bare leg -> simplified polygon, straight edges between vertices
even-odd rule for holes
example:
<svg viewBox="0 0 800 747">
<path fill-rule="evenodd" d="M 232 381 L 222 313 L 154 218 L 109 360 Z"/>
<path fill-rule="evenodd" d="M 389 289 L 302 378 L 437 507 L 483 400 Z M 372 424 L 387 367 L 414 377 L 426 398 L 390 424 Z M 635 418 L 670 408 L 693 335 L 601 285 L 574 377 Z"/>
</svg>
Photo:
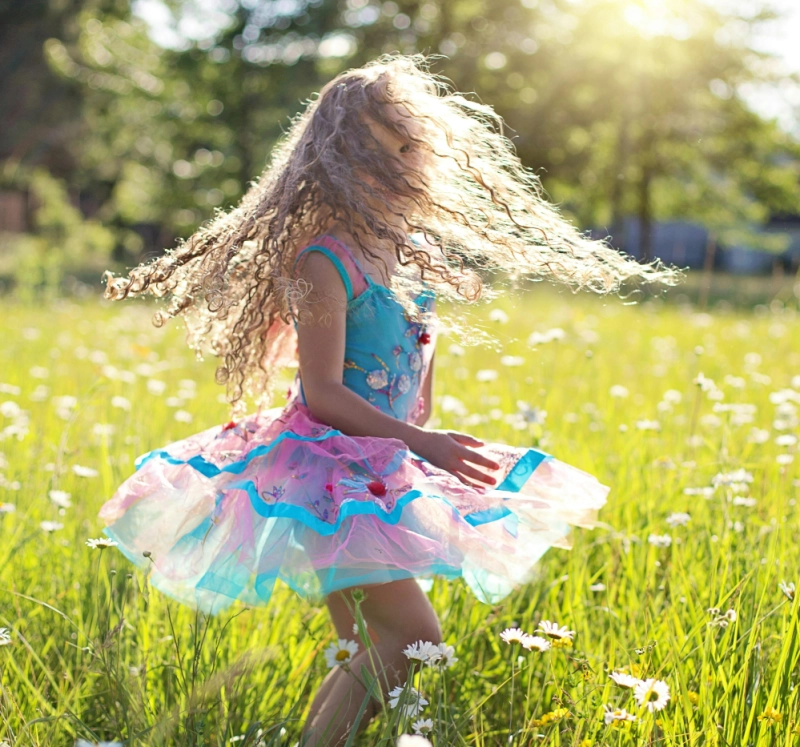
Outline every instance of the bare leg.
<svg viewBox="0 0 800 747">
<path fill-rule="evenodd" d="M 441 629 L 435 613 L 424 593 L 412 578 L 388 583 L 364 587 L 366 598 L 360 606 L 374 645 L 371 653 L 361 649 L 350 664 L 352 672 L 359 673 L 363 664 L 373 676 L 379 674 L 385 693 L 394 686 L 404 684 L 408 674 L 409 662 L 402 652 L 411 643 L 420 640 L 436 643 L 441 642 Z M 304 733 L 303 747 L 336 747 L 344 743 L 366 694 L 365 690 L 352 674 L 336 667 L 325 679 L 312 704 Z M 348 606 L 353 607 L 352 588 L 329 595 L 326 601 L 339 638 L 353 639 L 353 617 Z M 368 708 L 360 726 L 364 728 L 375 711 L 374 701 Z"/>
</svg>

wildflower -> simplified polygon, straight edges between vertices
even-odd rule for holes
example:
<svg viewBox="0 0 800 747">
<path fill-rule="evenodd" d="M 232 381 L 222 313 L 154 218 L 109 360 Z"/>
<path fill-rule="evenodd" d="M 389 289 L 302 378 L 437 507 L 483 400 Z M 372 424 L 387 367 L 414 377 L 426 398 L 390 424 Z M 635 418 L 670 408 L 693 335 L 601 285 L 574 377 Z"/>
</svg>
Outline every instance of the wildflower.
<svg viewBox="0 0 800 747">
<path fill-rule="evenodd" d="M 641 706 L 646 706 L 650 712 L 659 711 L 665 707 L 670 698 L 670 693 L 668 685 L 663 681 L 651 678 L 637 684 L 634 690 L 634 696 L 637 702 Z"/>
<path fill-rule="evenodd" d="M 483 369 L 476 372 L 476 380 L 480 382 L 488 382 L 495 381 L 498 377 L 498 371 L 491 369 Z"/>
<path fill-rule="evenodd" d="M 782 581 L 779 585 L 781 592 L 786 596 L 789 601 L 793 601 L 795 597 L 796 593 L 796 587 L 794 582 L 788 582 Z"/>
<path fill-rule="evenodd" d="M 154 379 L 148 379 L 146 386 L 149 393 L 157 396 L 163 394 L 166 389 L 166 383 L 160 380 Z"/>
<path fill-rule="evenodd" d="M 545 639 L 539 636 L 526 635 L 525 640 L 522 641 L 522 645 L 525 649 L 530 650 L 534 649 L 540 652 L 543 652 L 551 648 L 551 643 Z"/>
<path fill-rule="evenodd" d="M 99 475 L 98 471 L 92 468 L 79 465 L 73 465 L 72 470 L 74 474 L 80 477 L 90 478 L 95 477 Z"/>
<path fill-rule="evenodd" d="M 635 425 L 637 429 L 645 431 L 657 431 L 661 429 L 661 425 L 659 421 L 655 420 L 642 419 L 636 421 Z"/>
<path fill-rule="evenodd" d="M 437 665 L 442 669 L 450 668 L 459 660 L 455 655 L 454 647 L 450 646 L 443 642 L 438 644 L 438 658 L 436 661 Z"/>
<path fill-rule="evenodd" d="M 699 702 L 699 694 L 694 691 L 688 691 L 687 694 L 688 699 L 693 705 L 697 705 Z"/>
<path fill-rule="evenodd" d="M 684 526 L 691 520 L 691 516 L 688 513 L 679 512 L 670 514 L 666 519 L 666 523 L 671 527 Z"/>
<path fill-rule="evenodd" d="M 113 547 L 117 546 L 119 544 L 116 541 L 106 537 L 102 537 L 94 539 L 87 539 L 85 544 L 92 549 L 98 549 L 102 550 L 106 548 Z"/>
<path fill-rule="evenodd" d="M 703 391 L 709 391 L 714 390 L 716 386 L 713 380 L 707 377 L 701 372 L 693 379 L 693 383 L 697 386 Z"/>
<path fill-rule="evenodd" d="M 691 487 L 687 487 L 689 488 L 684 488 L 683 493 L 686 495 L 697 495 L 702 496 L 705 498 L 709 498 L 713 496 L 714 491 L 714 487 L 701 487 L 697 488 Z"/>
<path fill-rule="evenodd" d="M 753 427 L 750 432 L 748 436 L 748 442 L 756 444 L 761 444 L 765 443 L 769 440 L 770 436 L 770 432 L 769 430 Z"/>
<path fill-rule="evenodd" d="M 404 734 L 399 737 L 396 744 L 396 747 L 432 747 L 431 743 L 424 736 L 418 735 L 412 735 Z"/>
<path fill-rule="evenodd" d="M 554 328 L 542 333 L 534 332 L 528 337 L 527 344 L 532 347 L 533 347 L 539 344 L 544 344 L 558 340 L 562 340 L 565 338 L 566 334 L 562 328 Z"/>
<path fill-rule="evenodd" d="M 633 689 L 641 682 L 641 680 L 627 673 L 620 671 L 613 671 L 609 676 L 617 685 L 624 688 Z"/>
<path fill-rule="evenodd" d="M 59 490 L 52 490 L 47 494 L 51 501 L 60 507 L 65 508 L 70 508 L 72 504 L 70 499 L 71 497 L 70 493 Z"/>
<path fill-rule="evenodd" d="M 40 524 L 40 528 L 47 533 L 51 533 L 59 530 L 63 528 L 63 524 L 58 522 L 50 521 L 41 521 Z"/>
<path fill-rule="evenodd" d="M 604 723 L 607 725 L 630 722 L 634 722 L 637 720 L 635 716 L 629 713 L 624 709 L 615 709 L 610 706 L 604 705 Z"/>
<path fill-rule="evenodd" d="M 609 391 L 610 396 L 614 398 L 625 398 L 629 396 L 629 390 L 625 386 L 621 385 L 613 385 Z"/>
<path fill-rule="evenodd" d="M 407 659 L 418 660 L 422 663 L 432 663 L 438 660 L 440 655 L 438 646 L 430 642 L 425 642 L 419 641 L 409 645 L 403 652 Z"/>
<path fill-rule="evenodd" d="M 728 486 L 733 484 L 748 483 L 753 483 L 753 475 L 749 472 L 743 469 L 739 469 L 728 473 L 720 472 L 712 478 L 712 483 L 714 487 L 723 486 Z"/>
<path fill-rule="evenodd" d="M 786 466 L 794 462 L 794 456 L 790 454 L 780 454 L 776 456 L 776 463 L 782 466 Z"/>
<path fill-rule="evenodd" d="M 15 504 L 10 503 L 6 502 L 0 502 L 0 514 L 9 513 L 7 514 L 13 513 L 17 510 Z"/>
<path fill-rule="evenodd" d="M 489 319 L 494 322 L 505 324 L 509 321 L 509 317 L 507 313 L 501 309 L 493 309 L 489 314 Z"/>
<path fill-rule="evenodd" d="M 131 409 L 131 402 L 126 398 L 122 396 L 114 396 L 111 400 L 112 406 L 123 410 L 128 411 Z"/>
<path fill-rule="evenodd" d="M 194 417 L 187 411 L 180 409 L 174 413 L 174 419 L 178 422 L 187 423 L 191 423 Z"/>
<path fill-rule="evenodd" d="M 599 582 L 589 586 L 589 590 L 593 592 L 601 592 L 606 590 L 606 586 L 603 582 Z"/>
<path fill-rule="evenodd" d="M 4 627 L 0 627 L 0 646 L 4 646 L 12 644 L 12 640 L 9 629 Z"/>
<path fill-rule="evenodd" d="M 412 723 L 412 729 L 414 729 L 415 734 L 426 735 L 432 731 L 434 725 L 432 719 L 422 719 Z"/>
<path fill-rule="evenodd" d="M 349 665 L 353 657 L 358 651 L 358 645 L 355 641 L 351 641 L 344 639 L 338 639 L 338 643 L 332 643 L 324 653 L 327 666 L 331 669 L 337 666 L 344 666 Z"/>
<path fill-rule="evenodd" d="M 113 424 L 101 423 L 95 423 L 92 430 L 93 434 L 99 437 L 107 437 L 113 435 L 116 429 L 116 428 Z"/>
<path fill-rule="evenodd" d="M 406 717 L 416 717 L 428 703 L 418 690 L 412 687 L 407 690 L 400 686 L 396 686 L 388 694 L 390 706 L 393 710 L 400 705 Z"/>
<path fill-rule="evenodd" d="M 556 647 L 563 646 L 571 646 L 575 631 L 568 630 L 566 626 L 561 627 L 556 623 L 545 620 L 540 622 L 536 632 L 540 632 L 552 640 L 552 645 Z"/>
<path fill-rule="evenodd" d="M 648 543 L 656 547 L 661 547 L 665 548 L 670 546 L 672 542 L 671 536 L 669 534 L 659 535 L 651 533 L 648 537 Z"/>
<path fill-rule="evenodd" d="M 500 357 L 500 361 L 501 365 L 508 367 L 516 367 L 524 365 L 525 361 L 524 357 L 518 356 L 513 356 L 508 355 Z"/>
<path fill-rule="evenodd" d="M 759 721 L 770 721 L 774 723 L 782 722 L 783 715 L 776 709 L 772 707 L 767 707 L 764 712 L 757 717 Z"/>
<path fill-rule="evenodd" d="M 522 644 L 530 635 L 518 628 L 510 628 L 505 630 L 500 634 L 500 638 L 505 642 L 509 644 L 516 643 Z"/>
<path fill-rule="evenodd" d="M 553 711 L 543 714 L 539 719 L 535 719 L 531 722 L 532 726 L 540 727 L 549 725 L 557 722 L 570 715 L 569 709 L 564 708 L 558 708 Z"/>
</svg>

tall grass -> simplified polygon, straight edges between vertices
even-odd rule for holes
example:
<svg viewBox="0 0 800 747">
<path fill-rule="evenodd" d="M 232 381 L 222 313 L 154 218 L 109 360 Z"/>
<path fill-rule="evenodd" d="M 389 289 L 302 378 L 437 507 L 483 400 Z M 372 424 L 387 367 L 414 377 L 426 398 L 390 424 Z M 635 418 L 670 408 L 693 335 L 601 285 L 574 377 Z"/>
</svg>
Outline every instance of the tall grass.
<svg viewBox="0 0 800 747">
<path fill-rule="evenodd" d="M 535 444 L 613 486 L 598 529 L 575 532 L 573 551 L 549 550 L 534 580 L 494 608 L 477 602 L 460 582 L 436 581 L 430 594 L 459 662 L 443 672 L 428 666 L 414 680 L 431 703 L 420 716 L 434 720 L 433 742 L 443 745 L 792 745 L 800 740 L 798 600 L 778 584 L 800 581 L 799 470 L 794 456 L 800 406 L 800 318 L 792 305 L 710 315 L 653 301 L 638 305 L 556 294 L 545 289 L 494 305 L 508 314 L 508 322 L 485 320 L 499 341 L 498 351 L 439 341 L 436 423 L 512 444 Z M 197 362 L 184 347 L 178 326 L 157 330 L 149 324 L 150 308 L 61 301 L 43 309 L 3 302 L 1 486 L 0 523 L 0 623 L 11 641 L 0 647 L 0 744 L 70 746 L 77 738 L 147 745 L 293 745 L 314 690 L 326 673 L 323 651 L 334 638 L 325 610 L 281 588 L 266 608 L 241 609 L 210 619 L 163 597 L 114 549 L 90 549 L 84 541 L 102 535 L 97 509 L 132 471 L 135 456 L 228 419 L 213 378 L 213 361 Z M 531 653 L 499 639 L 502 629 L 518 626 L 531 633 L 544 618 L 575 630 L 574 646 Z M 623 667 L 638 677 L 666 681 L 672 696 L 665 709 L 651 714 L 607 676 Z M 387 705 L 353 745 L 391 744 L 412 722 Z M 604 704 L 629 710 L 637 722 L 604 724 Z M 527 336 L 555 328 L 565 334 L 531 347 Z M 688 524 L 670 526 L 668 515 L 688 512 Z M 742 469 L 753 477 L 731 480 L 719 475 Z M 75 466 L 97 471 L 95 476 L 76 475 Z M 694 384 L 700 372 L 714 383 Z"/>
</svg>

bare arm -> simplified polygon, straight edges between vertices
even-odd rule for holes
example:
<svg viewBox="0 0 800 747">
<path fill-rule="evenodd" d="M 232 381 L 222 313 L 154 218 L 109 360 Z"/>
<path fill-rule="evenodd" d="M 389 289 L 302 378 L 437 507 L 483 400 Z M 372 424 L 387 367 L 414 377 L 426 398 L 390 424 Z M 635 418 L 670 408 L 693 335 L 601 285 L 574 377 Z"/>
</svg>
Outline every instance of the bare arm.
<svg viewBox="0 0 800 747">
<path fill-rule="evenodd" d="M 346 315 L 346 292 L 340 277 L 331 262 L 323 255 L 313 252 L 302 258 L 301 275 L 314 288 L 302 307 L 303 321 L 297 328 L 300 373 L 307 405 L 313 415 L 326 424 L 351 436 L 371 436 L 400 439 L 410 449 L 436 466 L 450 471 L 465 482 L 472 480 L 493 485 L 497 480 L 472 466 L 468 462 L 490 469 L 498 469 L 496 462 L 468 447 L 482 445 L 481 441 L 465 434 L 425 430 L 417 425 L 394 418 L 377 409 L 342 383 L 345 343 Z"/>
</svg>

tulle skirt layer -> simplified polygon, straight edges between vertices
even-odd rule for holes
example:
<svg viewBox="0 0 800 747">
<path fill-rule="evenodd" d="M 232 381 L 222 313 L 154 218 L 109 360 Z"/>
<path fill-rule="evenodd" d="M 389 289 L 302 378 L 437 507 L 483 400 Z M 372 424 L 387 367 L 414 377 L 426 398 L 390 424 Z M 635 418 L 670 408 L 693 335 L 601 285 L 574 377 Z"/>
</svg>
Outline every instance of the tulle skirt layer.
<svg viewBox="0 0 800 747">
<path fill-rule="evenodd" d="M 151 585 L 184 603 L 214 615 L 238 600 L 253 606 L 267 603 L 278 578 L 303 596 L 318 599 L 339 589 L 409 578 L 462 577 L 480 600 L 495 603 L 533 576 L 536 563 L 550 546 L 566 547 L 570 526 L 591 527 L 609 491 L 592 476 L 535 449 L 492 444 L 479 449 L 501 464 L 495 489 L 473 488 L 414 454 L 400 440 L 348 436 L 317 421 L 301 403 L 248 416 L 234 425 L 218 426 L 138 458 L 136 471 L 101 509 L 105 532 L 131 561 L 150 571 Z"/>
</svg>

